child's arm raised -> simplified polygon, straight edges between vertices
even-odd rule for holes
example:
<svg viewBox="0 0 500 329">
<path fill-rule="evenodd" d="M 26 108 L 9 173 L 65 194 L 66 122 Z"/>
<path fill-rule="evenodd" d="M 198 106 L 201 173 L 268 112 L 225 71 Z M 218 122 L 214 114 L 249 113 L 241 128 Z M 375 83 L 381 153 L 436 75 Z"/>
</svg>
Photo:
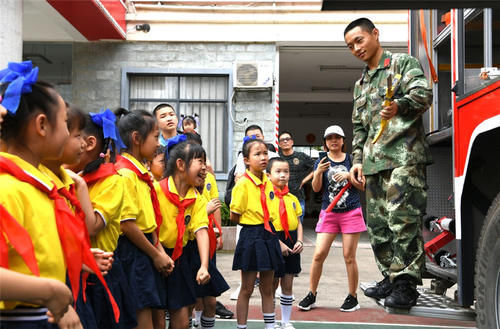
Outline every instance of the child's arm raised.
<svg viewBox="0 0 500 329">
<path fill-rule="evenodd" d="M 209 239 L 208 232 L 207 228 L 202 228 L 197 230 L 195 234 L 199 252 L 200 260 L 201 264 L 196 276 L 196 280 L 198 284 L 206 284 L 210 279 L 210 274 L 208 273 L 209 251 Z"/>
</svg>

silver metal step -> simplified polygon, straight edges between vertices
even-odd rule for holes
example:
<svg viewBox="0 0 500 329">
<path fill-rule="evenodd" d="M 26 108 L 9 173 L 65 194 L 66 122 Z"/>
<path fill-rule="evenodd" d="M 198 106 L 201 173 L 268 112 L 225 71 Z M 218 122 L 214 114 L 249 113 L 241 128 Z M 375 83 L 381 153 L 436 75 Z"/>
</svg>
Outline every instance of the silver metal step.
<svg viewBox="0 0 500 329">
<path fill-rule="evenodd" d="M 474 321 L 476 315 L 473 308 L 464 308 L 459 305 L 452 299 L 446 296 L 433 294 L 422 288 L 417 288 L 420 295 L 417 301 L 417 305 L 408 310 L 391 308 L 389 307 L 384 307 L 384 299 L 376 300 L 378 305 L 383 306 L 387 313 L 396 314 L 401 314 L 417 316 L 429 317 L 458 320 L 463 321 Z M 363 292 L 368 288 L 374 286 L 376 282 L 367 283 L 365 282 L 360 284 L 360 287 Z"/>
</svg>

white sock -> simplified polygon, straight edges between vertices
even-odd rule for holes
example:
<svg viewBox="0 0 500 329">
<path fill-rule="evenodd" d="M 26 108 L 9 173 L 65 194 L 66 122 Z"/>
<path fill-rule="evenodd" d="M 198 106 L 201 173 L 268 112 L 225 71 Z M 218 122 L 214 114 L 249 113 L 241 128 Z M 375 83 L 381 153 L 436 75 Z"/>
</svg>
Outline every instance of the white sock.
<svg viewBox="0 0 500 329">
<path fill-rule="evenodd" d="M 280 298 L 281 312 L 281 316 L 282 318 L 281 323 L 289 323 L 290 321 L 292 309 L 293 299 L 293 295 L 287 296 L 289 295 L 284 295 L 282 294 Z"/>
<path fill-rule="evenodd" d="M 264 320 L 266 328 L 267 329 L 274 329 L 275 321 L 275 313 L 263 313 Z"/>
<path fill-rule="evenodd" d="M 214 328 L 215 326 L 215 317 L 209 317 L 201 316 L 201 328 L 203 329 L 207 329 Z"/>
<path fill-rule="evenodd" d="M 237 325 L 237 329 L 247 329 L 247 325 L 245 324 L 242 325 L 238 324 Z"/>
<path fill-rule="evenodd" d="M 195 315 L 195 319 L 197 324 L 199 325 L 201 321 L 200 321 L 203 311 L 204 310 L 197 311 L 199 310 L 196 310 L 194 311 Z"/>
<path fill-rule="evenodd" d="M 189 324 L 188 328 L 192 328 L 193 326 L 192 316 L 189 316 Z"/>
</svg>

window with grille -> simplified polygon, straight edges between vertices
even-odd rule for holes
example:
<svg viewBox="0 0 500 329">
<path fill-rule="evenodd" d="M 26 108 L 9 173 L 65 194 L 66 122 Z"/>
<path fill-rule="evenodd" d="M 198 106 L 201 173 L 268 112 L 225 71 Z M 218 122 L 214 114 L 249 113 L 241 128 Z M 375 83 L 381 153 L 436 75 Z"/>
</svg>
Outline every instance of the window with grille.
<svg viewBox="0 0 500 329">
<path fill-rule="evenodd" d="M 200 123 L 196 130 L 201 135 L 204 148 L 215 172 L 221 173 L 227 171 L 227 142 L 228 124 L 227 120 L 228 102 L 228 75 L 171 75 L 148 75 L 134 74 L 129 76 L 129 110 L 143 109 L 151 112 L 160 103 L 167 103 L 172 104 L 180 120 L 181 115 L 198 115 Z"/>
</svg>

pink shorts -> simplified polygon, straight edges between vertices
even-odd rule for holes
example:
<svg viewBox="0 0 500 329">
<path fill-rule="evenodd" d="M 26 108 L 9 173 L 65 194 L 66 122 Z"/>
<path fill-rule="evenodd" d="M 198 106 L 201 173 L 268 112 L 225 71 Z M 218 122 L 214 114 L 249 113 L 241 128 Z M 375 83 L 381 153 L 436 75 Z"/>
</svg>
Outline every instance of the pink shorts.
<svg viewBox="0 0 500 329">
<path fill-rule="evenodd" d="M 326 213 L 325 210 L 321 210 L 316 228 L 316 233 L 357 233 L 362 232 L 367 230 L 365 224 L 361 207 L 360 207 L 353 210 L 345 212 L 340 213 L 336 213 L 332 212 Z"/>
</svg>

